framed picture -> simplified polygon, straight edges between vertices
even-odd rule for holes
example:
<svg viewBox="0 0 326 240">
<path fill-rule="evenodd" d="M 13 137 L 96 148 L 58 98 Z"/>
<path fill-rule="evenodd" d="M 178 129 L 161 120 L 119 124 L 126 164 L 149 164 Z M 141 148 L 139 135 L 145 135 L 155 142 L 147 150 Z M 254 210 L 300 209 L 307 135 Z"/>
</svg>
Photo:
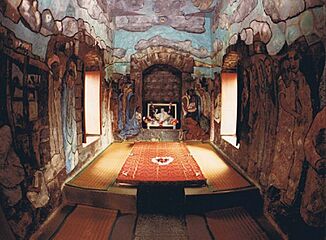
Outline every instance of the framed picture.
<svg viewBox="0 0 326 240">
<path fill-rule="evenodd" d="M 166 128 L 171 128 L 175 129 L 178 122 L 177 117 L 177 104 L 175 103 L 148 103 L 147 106 L 147 117 L 143 119 L 147 125 L 147 128 L 155 127 Z"/>
</svg>

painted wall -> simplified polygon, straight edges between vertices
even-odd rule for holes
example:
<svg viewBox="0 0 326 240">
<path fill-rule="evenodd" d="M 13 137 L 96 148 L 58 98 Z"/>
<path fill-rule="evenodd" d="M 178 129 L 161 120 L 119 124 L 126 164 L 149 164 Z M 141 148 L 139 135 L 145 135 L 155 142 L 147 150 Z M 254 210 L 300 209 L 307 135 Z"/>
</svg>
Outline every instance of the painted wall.
<svg viewBox="0 0 326 240">
<path fill-rule="evenodd" d="M 0 45 L 1 77 L 0 111 L 1 119 L 0 123 L 1 139 L 5 143 L 0 150 L 1 207 L 12 231 L 17 239 L 28 239 L 32 234 L 62 202 L 62 186 L 65 180 L 81 169 L 84 165 L 113 141 L 111 112 L 110 107 L 111 92 L 106 80 L 109 76 L 105 71 L 111 59 L 114 24 L 110 18 L 103 19 L 104 13 L 100 16 L 89 13 L 86 9 L 79 6 L 82 2 L 77 0 L 67 1 L 28 1 L 24 0 L 10 1 L 5 0 L 0 3 Z M 98 140 L 87 146 L 83 146 L 83 104 L 82 100 L 83 90 L 83 73 L 85 69 L 101 71 L 102 121 L 101 129 L 102 133 Z"/>
<path fill-rule="evenodd" d="M 212 76 L 210 65 L 211 61 L 210 55 L 212 50 L 210 25 L 210 18 L 205 18 L 205 24 L 204 26 L 205 30 L 202 34 L 197 33 L 181 31 L 175 29 L 170 26 L 163 25 L 157 25 L 152 27 L 148 30 L 143 32 L 133 32 L 120 29 L 115 32 L 114 45 L 116 52 L 120 51 L 120 55 L 116 54 L 113 70 L 114 72 L 122 74 L 130 74 L 130 57 L 138 51 L 144 50 L 149 47 L 155 47 L 159 46 L 170 47 L 174 49 L 183 51 L 193 56 L 196 61 L 207 67 L 196 67 L 194 72 L 198 75 L 203 75 L 208 77 Z"/>
<path fill-rule="evenodd" d="M 267 1 L 261 0 L 241 1 L 222 1 L 216 6 L 212 21 L 214 59 L 213 62 L 225 69 L 239 64 L 238 73 L 240 88 L 240 110 L 238 117 L 238 132 L 239 150 L 220 137 L 221 114 L 221 84 L 217 84 L 214 119 L 214 143 L 259 186 L 263 197 L 265 214 L 280 227 L 281 231 L 291 239 L 322 238 L 325 217 L 323 187 L 325 157 L 325 153 L 321 149 L 325 141 L 325 51 L 325 7 L 323 1 Z M 229 57 L 235 52 L 240 60 Z"/>
<path fill-rule="evenodd" d="M 121 109 L 117 110 L 115 116 L 119 119 L 119 123 L 114 129 L 118 136 L 125 135 L 126 132 L 134 132 L 134 135 L 140 134 L 137 139 L 151 139 L 156 137 L 148 137 L 141 129 L 141 125 L 146 125 L 140 120 L 139 125 L 135 131 L 136 127 L 125 122 L 125 116 L 128 111 L 127 107 L 129 91 L 133 93 L 137 106 L 143 106 L 141 90 L 141 85 L 143 73 L 147 68 L 157 64 L 167 64 L 180 70 L 183 76 L 180 85 L 171 87 L 177 87 L 182 94 L 183 101 L 179 101 L 180 106 L 179 111 L 180 117 L 178 120 L 184 134 L 179 136 L 185 139 L 199 140 L 208 139 L 210 120 L 210 92 L 213 87 L 213 75 L 211 61 L 212 44 L 211 41 L 211 19 L 206 16 L 204 24 L 204 31 L 198 33 L 190 27 L 187 31 L 179 29 L 178 30 L 168 24 L 154 25 L 147 29 L 135 31 L 119 29 L 115 32 L 114 45 L 114 62 L 110 71 L 119 76 L 123 75 L 127 76 L 115 80 L 117 87 L 116 95 L 112 95 L 115 99 Z M 197 98 L 196 105 L 198 112 L 198 117 L 191 118 L 186 109 L 188 104 L 193 103 Z M 144 111 L 139 113 L 142 117 L 146 118 L 145 121 L 149 121 L 147 114 Z M 193 96 L 186 94 L 188 90 L 191 91 Z M 186 64 L 183 59 L 185 57 L 189 60 Z M 134 63 L 139 64 L 139 67 L 136 66 L 132 67 Z M 176 52 L 181 57 L 178 57 L 172 52 Z M 129 83 L 127 85 L 124 79 L 128 79 Z M 159 102 L 165 102 L 163 97 Z"/>
<path fill-rule="evenodd" d="M 254 36 L 258 34 L 264 43 L 266 43 L 267 50 L 270 55 L 274 55 L 278 53 L 285 44 L 290 45 L 298 38 L 303 35 L 307 36 L 314 33 L 321 38 L 325 38 L 325 10 L 324 1 L 319 0 L 315 1 L 306 0 L 294 1 L 281 1 L 251 0 L 247 1 L 243 0 L 238 0 L 229 5 L 229 1 L 220 1 L 216 6 L 212 18 L 212 39 L 215 55 L 215 63 L 221 67 L 223 56 L 227 47 L 235 43 L 239 37 L 249 45 L 253 43 Z"/>
</svg>

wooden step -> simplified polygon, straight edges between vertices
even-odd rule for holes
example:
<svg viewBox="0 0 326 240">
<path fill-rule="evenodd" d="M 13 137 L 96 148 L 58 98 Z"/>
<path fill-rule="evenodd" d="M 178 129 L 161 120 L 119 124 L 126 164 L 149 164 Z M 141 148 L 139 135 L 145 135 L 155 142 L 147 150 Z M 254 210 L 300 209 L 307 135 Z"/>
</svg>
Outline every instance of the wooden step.
<svg viewBox="0 0 326 240">
<path fill-rule="evenodd" d="M 269 239 L 267 235 L 245 209 L 241 207 L 236 207 L 238 208 L 223 209 L 211 212 L 206 214 L 207 222 L 210 229 L 215 239 L 224 240 L 236 240 L 240 239 L 245 240 L 253 240 L 251 239 L 260 240 L 267 240 Z"/>
<path fill-rule="evenodd" d="M 136 213 L 137 209 L 136 199 L 137 189 L 133 188 L 112 187 L 105 191 L 89 189 L 86 189 L 65 185 L 63 190 L 66 203 L 72 205 L 81 204 L 88 205 L 101 208 L 105 208 L 118 210 L 123 213 Z"/>
<path fill-rule="evenodd" d="M 78 205 L 74 211 L 69 215 L 62 226 L 59 230 L 55 235 L 53 239 L 58 240 L 74 239 L 85 240 L 91 239 L 104 240 L 108 239 L 112 230 L 113 226 L 117 216 L 117 211 L 115 210 L 104 209 L 91 207 L 88 206 Z"/>
<path fill-rule="evenodd" d="M 243 189 L 215 192 L 213 193 L 208 191 L 204 191 L 203 188 L 185 188 L 185 206 L 184 206 L 186 213 L 203 213 L 215 210 L 235 207 L 242 206 L 249 210 L 257 215 L 262 214 L 262 206 L 263 202 L 258 188 L 254 187 L 249 187 Z"/>
</svg>

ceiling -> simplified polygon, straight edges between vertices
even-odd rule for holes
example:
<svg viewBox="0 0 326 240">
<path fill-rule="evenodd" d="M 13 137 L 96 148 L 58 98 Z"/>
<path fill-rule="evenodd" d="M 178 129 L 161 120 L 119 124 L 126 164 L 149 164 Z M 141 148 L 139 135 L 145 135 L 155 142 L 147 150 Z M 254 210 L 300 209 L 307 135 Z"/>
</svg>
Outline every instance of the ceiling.
<svg viewBox="0 0 326 240">
<path fill-rule="evenodd" d="M 92 14 L 98 14 L 99 10 L 109 18 L 115 17 L 117 30 L 122 29 L 129 31 L 146 31 L 153 26 L 158 25 L 167 25 L 179 30 L 196 33 L 201 33 L 205 31 L 204 27 L 206 14 L 212 12 L 216 4 L 217 0 L 77 0 L 80 7 L 90 10 L 93 9 L 94 13 Z"/>
</svg>

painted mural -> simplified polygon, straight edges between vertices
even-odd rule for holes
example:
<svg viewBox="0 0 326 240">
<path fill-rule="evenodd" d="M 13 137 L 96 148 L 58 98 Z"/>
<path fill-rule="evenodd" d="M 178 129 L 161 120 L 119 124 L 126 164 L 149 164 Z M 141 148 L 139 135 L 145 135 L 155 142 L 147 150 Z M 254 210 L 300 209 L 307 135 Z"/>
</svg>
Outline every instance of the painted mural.
<svg viewBox="0 0 326 240">
<path fill-rule="evenodd" d="M 111 62 L 113 32 L 114 26 L 110 18 L 104 23 L 102 17 L 88 15 L 87 11 L 80 8 L 77 1 L 23 1 L 2 1 L 0 5 L 0 34 L 1 90 L 1 121 L 0 125 L 1 139 L 5 143 L 1 148 L 1 169 L 0 173 L 1 183 L 1 206 L 10 227 L 16 239 L 28 239 L 31 235 L 62 202 L 62 185 L 67 177 L 79 169 L 97 153 L 113 141 L 110 111 L 109 107 L 110 95 L 109 85 L 104 80 L 108 80 L 108 76 L 104 74 L 102 93 L 103 98 L 102 111 L 102 134 L 97 141 L 87 146 L 83 146 L 83 107 L 82 100 L 83 94 L 82 71 L 91 69 L 105 70 L 104 66 Z"/>
<path fill-rule="evenodd" d="M 325 106 L 326 102 L 325 59 L 325 2 L 320 0 L 277 1 L 259 0 L 208 0 L 156 1 L 72 0 L 67 1 L 45 0 L 5 0 L 0 2 L 0 68 L 2 77 L 0 83 L 0 134 L 4 143 L 0 148 L 0 177 L 1 205 L 10 226 L 17 239 L 27 239 L 62 202 L 61 187 L 66 178 L 77 171 L 91 158 L 114 140 L 211 140 L 248 174 L 260 186 L 265 202 L 265 213 L 281 227 L 286 235 L 295 238 L 301 234 L 309 234 L 311 229 L 322 229 L 325 214 L 322 189 L 325 171 Z M 97 141 L 87 146 L 84 142 L 83 109 L 83 71 L 94 70 L 103 72 L 102 91 L 102 134 Z M 239 82 L 239 110 L 237 135 L 240 146 L 238 150 L 220 138 L 221 106 L 221 71 L 237 71 Z M 155 118 L 158 123 L 158 131 L 147 131 L 149 117 Z M 163 104 L 148 116 L 146 107 L 152 103 Z M 168 118 L 176 123 L 167 132 L 163 131 Z M 178 112 L 172 118 L 171 110 Z"/>
<path fill-rule="evenodd" d="M 250 1 L 240 0 L 238 1 L 220 1 L 215 5 L 211 25 L 213 47 L 212 60 L 213 65 L 222 67 L 224 71 L 235 71 L 235 67 L 239 62 L 238 73 L 238 83 L 240 87 L 239 97 L 238 126 L 237 135 L 240 146 L 238 150 L 220 138 L 219 134 L 220 122 L 219 114 L 221 106 L 220 88 L 216 87 L 215 112 L 215 131 L 214 142 L 240 166 L 253 179 L 261 186 L 265 201 L 265 210 L 267 215 L 282 227 L 282 231 L 290 238 L 298 239 L 304 236 L 311 236 L 313 229 L 323 226 L 321 222 L 325 215 L 324 202 L 320 187 L 323 178 L 322 167 L 324 160 L 321 152 L 314 146 L 323 146 L 323 125 L 320 121 L 325 103 L 325 48 L 324 44 L 325 32 L 325 3 L 321 1 L 274 1 L 254 0 Z M 320 160 L 317 167 L 315 161 L 311 162 L 312 157 Z M 234 52 L 238 53 L 237 57 L 231 56 Z"/>
<path fill-rule="evenodd" d="M 62 118 L 67 120 L 63 122 L 62 131 L 63 139 L 63 143 L 66 161 L 66 169 L 67 173 L 71 172 L 75 167 L 78 163 L 77 140 L 77 134 L 76 111 L 76 100 L 74 86 L 76 82 L 77 74 L 77 63 L 70 58 L 67 62 L 67 66 L 66 71 L 64 75 L 63 82 L 62 96 L 61 100 L 62 112 Z"/>
<path fill-rule="evenodd" d="M 309 141 L 313 141 L 316 147 L 323 145 L 324 137 L 323 133 L 322 114 L 320 98 L 325 92 L 319 91 L 321 83 L 326 80 L 322 77 L 325 61 L 325 49 L 323 43 L 319 40 L 310 45 L 305 37 L 301 37 L 289 46 L 285 46 L 279 54 L 272 56 L 267 53 L 265 43 L 256 36 L 253 43 L 245 49 L 238 39 L 233 48 L 239 53 L 241 66 L 238 75 L 240 87 L 240 116 L 238 124 L 238 140 L 240 144 L 240 149 L 233 148 L 225 142 L 216 133 L 215 142 L 219 147 L 232 156 L 235 160 L 247 173 L 253 179 L 262 187 L 262 191 L 265 195 L 266 212 L 271 215 L 276 222 L 282 223 L 283 231 L 295 238 L 297 232 L 292 230 L 299 226 L 303 227 L 304 223 L 316 227 L 322 226 L 321 222 L 325 213 L 322 209 L 323 199 L 319 185 L 313 185 L 323 179 L 322 166 L 324 161 L 320 151 L 309 145 Z M 301 221 L 293 222 L 294 217 L 301 219 Z M 312 155 L 315 162 L 309 162 Z M 220 125 L 216 120 L 216 130 Z M 316 159 L 318 162 L 318 172 L 316 168 Z M 301 216 L 299 211 L 301 205 Z"/>
</svg>

